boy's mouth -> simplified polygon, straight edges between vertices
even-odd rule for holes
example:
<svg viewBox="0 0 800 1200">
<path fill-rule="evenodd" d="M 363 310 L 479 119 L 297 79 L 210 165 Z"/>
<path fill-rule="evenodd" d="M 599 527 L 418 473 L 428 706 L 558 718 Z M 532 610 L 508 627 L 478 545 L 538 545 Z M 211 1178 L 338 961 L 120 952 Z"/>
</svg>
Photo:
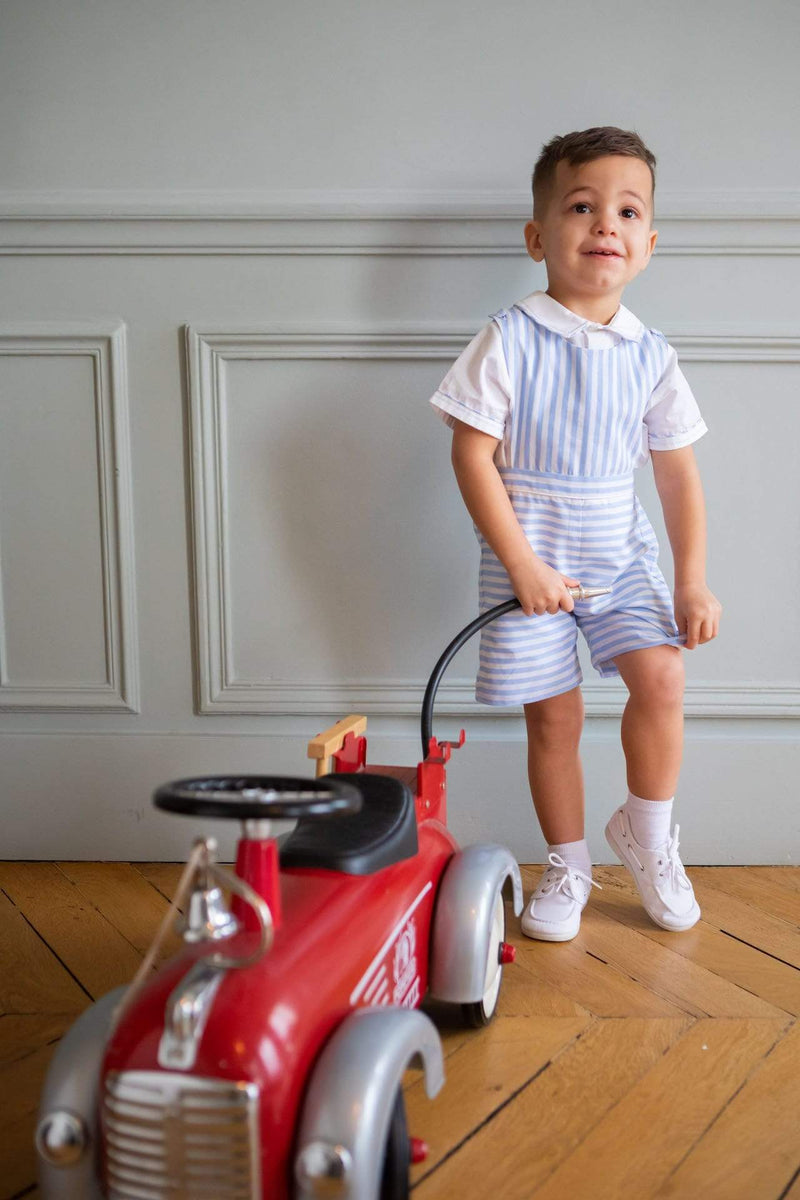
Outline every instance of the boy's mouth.
<svg viewBox="0 0 800 1200">
<path fill-rule="evenodd" d="M 585 253 L 590 256 L 607 257 L 622 257 L 621 255 L 614 251 L 593 250 Z"/>
</svg>

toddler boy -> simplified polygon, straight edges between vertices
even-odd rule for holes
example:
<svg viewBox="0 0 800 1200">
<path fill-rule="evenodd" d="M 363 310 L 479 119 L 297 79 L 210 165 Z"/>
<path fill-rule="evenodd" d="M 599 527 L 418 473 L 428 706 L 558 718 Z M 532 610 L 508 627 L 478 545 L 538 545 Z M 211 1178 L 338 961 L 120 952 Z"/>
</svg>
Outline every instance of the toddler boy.
<svg viewBox="0 0 800 1200">
<path fill-rule="evenodd" d="M 460 355 L 430 402 L 453 431 L 452 462 L 462 496 L 475 524 L 481 548 L 479 587 L 481 612 L 515 594 L 522 606 L 482 630 L 476 698 L 487 704 L 524 706 L 528 738 L 528 770 L 534 806 L 548 847 L 548 865 L 522 916 L 523 933 L 555 942 L 575 937 L 592 885 L 591 860 L 584 836 L 584 792 L 579 747 L 584 712 L 576 647 L 578 627 L 588 642 L 592 664 L 602 677 L 621 676 L 630 692 L 620 727 L 627 768 L 628 796 L 606 826 L 606 839 L 633 876 L 648 915 L 665 930 L 688 930 L 701 914 L 678 853 L 678 825 L 671 834 L 671 813 L 682 754 L 684 672 L 680 647 L 692 649 L 718 635 L 721 607 L 705 581 L 706 534 L 704 500 L 692 444 L 708 430 L 665 335 L 644 325 L 620 302 L 624 289 L 649 263 L 658 235 L 652 227 L 656 160 L 636 133 L 601 126 L 555 138 L 544 146 L 533 173 L 534 217 L 524 228 L 529 256 L 546 264 L 548 286 L 495 315 Z M 635 494 L 632 472 L 651 458 L 675 565 L 674 601 L 659 568 L 657 538 Z M 612 587 L 610 595 L 574 602 L 568 588 L 577 584 Z"/>
</svg>

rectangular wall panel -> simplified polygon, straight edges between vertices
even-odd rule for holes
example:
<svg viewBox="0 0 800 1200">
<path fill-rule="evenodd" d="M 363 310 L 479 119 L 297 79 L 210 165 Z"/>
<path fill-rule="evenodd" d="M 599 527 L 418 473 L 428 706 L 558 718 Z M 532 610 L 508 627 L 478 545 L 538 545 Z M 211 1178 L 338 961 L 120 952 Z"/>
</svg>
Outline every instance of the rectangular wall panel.
<svg viewBox="0 0 800 1200">
<path fill-rule="evenodd" d="M 130 710 L 135 707 L 136 685 L 132 597 L 133 572 L 122 326 L 110 332 L 52 331 L 41 327 L 0 329 L 0 696 L 1 707 L 44 711 L 61 708 Z"/>
<path fill-rule="evenodd" d="M 436 655 L 425 630 L 428 613 L 452 612 L 453 632 L 477 612 L 473 574 L 476 549 L 449 468 L 448 435 L 424 402 L 466 340 L 435 329 L 402 335 L 372 329 L 346 334 L 187 330 L 193 450 L 192 475 L 200 712 L 323 712 L 359 703 L 382 713 L 413 713 Z M 688 660 L 687 712 L 703 715 L 787 715 L 800 712 L 800 609 L 790 605 L 780 622 L 762 620 L 761 584 L 798 535 L 792 445 L 784 435 L 794 418 L 794 387 L 800 340 L 696 332 L 672 337 L 698 395 L 711 432 L 695 446 L 709 499 L 710 586 L 738 600 L 724 637 Z M 589 713 L 621 712 L 627 694 L 619 681 L 597 682 L 582 641 L 580 651 Z M 670 575 L 671 554 L 651 469 L 638 472 L 637 486 L 659 534 L 665 573 Z M 476 711 L 464 665 L 474 661 L 473 645 L 441 692 L 450 712 Z M 753 437 L 753 389 L 768 390 L 771 417 Z M 781 568 L 781 585 L 792 595 L 800 586 L 800 567 L 791 555 Z M 769 522 L 751 498 L 770 479 Z M 752 453 L 734 464 L 730 448 L 752 440 Z M 736 549 L 745 538 L 747 570 Z"/>
</svg>

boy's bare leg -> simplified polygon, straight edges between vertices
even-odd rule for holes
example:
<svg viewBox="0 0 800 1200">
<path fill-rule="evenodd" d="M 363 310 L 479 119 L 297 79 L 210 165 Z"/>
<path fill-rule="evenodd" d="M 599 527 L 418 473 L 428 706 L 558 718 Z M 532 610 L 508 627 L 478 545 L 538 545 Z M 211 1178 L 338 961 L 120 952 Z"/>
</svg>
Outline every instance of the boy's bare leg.
<svg viewBox="0 0 800 1200">
<path fill-rule="evenodd" d="M 680 648 L 664 645 L 629 652 L 614 659 L 630 692 L 622 723 L 622 743 L 626 758 L 629 795 L 609 820 L 605 835 L 611 847 L 629 871 L 651 920 L 662 928 L 675 932 L 689 930 L 702 916 L 689 879 L 678 856 L 677 829 L 671 830 L 672 801 L 677 785 L 682 754 L 684 670 Z M 670 864 L 670 871 L 663 870 L 666 859 Z"/>
<path fill-rule="evenodd" d="M 584 783 L 579 747 L 584 717 L 582 692 L 579 686 L 566 693 L 524 706 L 528 737 L 528 774 L 534 805 L 544 837 L 548 845 L 581 841 L 584 837 Z"/>
<path fill-rule="evenodd" d="M 635 796 L 651 800 L 667 800 L 675 796 L 683 752 L 683 702 L 685 675 L 680 648 L 661 644 L 618 655 L 614 660 L 630 693 L 622 718 L 621 739 L 626 759 L 628 788 Z"/>
</svg>

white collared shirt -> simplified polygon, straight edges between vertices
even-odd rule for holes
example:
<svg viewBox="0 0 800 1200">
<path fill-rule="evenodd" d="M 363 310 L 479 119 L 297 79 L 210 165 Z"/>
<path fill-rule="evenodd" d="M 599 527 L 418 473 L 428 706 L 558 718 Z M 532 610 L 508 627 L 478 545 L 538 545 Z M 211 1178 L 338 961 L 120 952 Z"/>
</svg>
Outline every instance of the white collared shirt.
<svg viewBox="0 0 800 1200">
<path fill-rule="evenodd" d="M 502 440 L 511 409 L 513 390 L 503 349 L 502 334 L 493 319 L 472 340 L 451 367 L 431 401 L 439 416 L 452 428 L 458 419 Z M 679 367 L 676 350 L 670 345 L 665 367 L 651 394 L 644 417 L 647 449 L 664 450 L 677 449 L 690 444 L 708 431 L 691 389 Z M 614 349 L 623 339 L 639 342 L 645 331 L 644 324 L 622 304 L 608 324 L 593 322 L 572 312 L 543 291 L 536 291 L 516 304 L 539 324 L 569 340 L 573 344 L 586 349 Z"/>
<path fill-rule="evenodd" d="M 541 324 L 565 337 L 574 344 L 586 348 L 613 348 L 624 338 L 635 341 L 640 341 L 644 330 L 642 322 L 622 304 L 608 324 L 597 323 L 574 313 L 543 291 L 537 291 L 518 302 L 519 306 Z"/>
</svg>

